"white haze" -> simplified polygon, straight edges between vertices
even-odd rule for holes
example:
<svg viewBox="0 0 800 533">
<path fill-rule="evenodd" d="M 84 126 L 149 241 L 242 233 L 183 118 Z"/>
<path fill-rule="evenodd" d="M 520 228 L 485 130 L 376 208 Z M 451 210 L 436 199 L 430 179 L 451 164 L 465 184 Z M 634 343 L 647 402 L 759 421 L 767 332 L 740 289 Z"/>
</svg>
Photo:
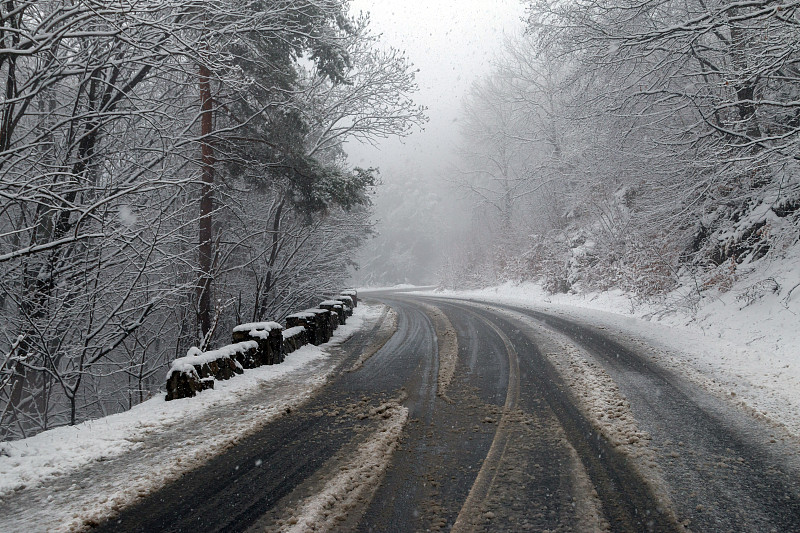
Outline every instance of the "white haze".
<svg viewBox="0 0 800 533">
<path fill-rule="evenodd" d="M 365 167 L 379 167 L 385 185 L 378 194 L 376 216 L 381 222 L 377 228 L 384 236 L 394 238 L 397 232 L 412 232 L 416 229 L 425 229 L 437 235 L 427 235 L 430 242 L 415 245 L 431 248 L 427 264 L 398 265 L 396 276 L 376 266 L 370 261 L 385 253 L 379 240 L 365 246 L 363 275 L 356 275 L 356 282 L 427 282 L 431 280 L 437 259 L 435 250 L 453 221 L 455 193 L 446 181 L 449 171 L 457 164 L 456 147 L 459 141 L 459 121 L 464 97 L 473 82 L 491 71 L 492 62 L 501 51 L 505 36 L 523 31 L 525 7 L 519 0 L 438 1 L 410 0 L 402 1 L 356 0 L 351 3 L 351 13 L 369 12 L 373 31 L 382 34 L 382 44 L 404 50 L 417 69 L 418 91 L 415 96 L 415 102 L 428 107 L 429 123 L 405 139 L 387 139 L 374 146 L 350 142 L 346 148 L 352 163 Z M 403 227 L 403 217 L 393 216 L 392 210 L 398 207 L 398 195 L 408 195 L 419 211 L 413 215 L 420 228 Z M 418 254 L 408 259 L 418 262 Z"/>
</svg>

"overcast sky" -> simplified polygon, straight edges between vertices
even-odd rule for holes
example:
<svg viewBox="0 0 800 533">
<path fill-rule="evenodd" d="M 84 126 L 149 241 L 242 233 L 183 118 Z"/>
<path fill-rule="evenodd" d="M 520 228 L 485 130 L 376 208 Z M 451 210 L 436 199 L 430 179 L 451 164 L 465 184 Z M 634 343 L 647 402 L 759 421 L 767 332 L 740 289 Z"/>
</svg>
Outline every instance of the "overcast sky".
<svg viewBox="0 0 800 533">
<path fill-rule="evenodd" d="M 409 170 L 433 177 L 446 169 L 458 136 L 458 120 L 463 97 L 473 80 L 489 71 L 491 59 L 496 56 L 502 45 L 504 35 L 518 32 L 523 29 L 524 5 L 518 0 L 352 0 L 351 9 L 354 14 L 362 11 L 371 13 L 371 25 L 376 33 L 382 33 L 385 45 L 405 50 L 409 58 L 420 71 L 416 76 L 420 89 L 415 98 L 417 102 L 428 107 L 429 122 L 423 132 L 414 134 L 403 141 L 391 140 L 384 142 L 377 148 L 354 144 L 347 147 L 351 160 L 355 165 L 380 167 L 386 180 Z"/>
</svg>

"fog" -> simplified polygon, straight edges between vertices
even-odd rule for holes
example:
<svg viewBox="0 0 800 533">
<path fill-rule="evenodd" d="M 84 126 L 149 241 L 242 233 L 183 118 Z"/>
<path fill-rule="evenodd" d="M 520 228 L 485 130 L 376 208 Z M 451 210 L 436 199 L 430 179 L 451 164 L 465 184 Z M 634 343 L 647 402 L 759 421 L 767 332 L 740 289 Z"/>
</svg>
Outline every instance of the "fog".
<svg viewBox="0 0 800 533">
<path fill-rule="evenodd" d="M 549 291 L 564 292 L 617 287 L 645 298 L 664 297 L 689 276 L 707 277 L 711 285 L 726 274 L 715 271 L 725 262 L 761 259 L 775 245 L 765 241 L 767 233 L 791 240 L 796 228 L 791 224 L 774 234 L 758 229 L 767 206 L 793 202 L 798 175 L 796 154 L 800 140 L 800 77 L 795 23 L 756 9 L 730 23 L 727 3 L 719 4 L 713 31 L 689 21 L 707 10 L 704 4 L 660 2 L 639 7 L 612 1 L 603 4 L 609 13 L 595 16 L 582 3 L 552 4 L 536 2 L 353 2 L 352 9 L 371 11 L 374 30 L 382 32 L 385 45 L 403 48 L 418 69 L 416 101 L 428 107 L 429 120 L 422 131 L 371 146 L 347 145 L 353 164 L 381 169 L 384 182 L 375 200 L 378 236 L 363 246 L 356 284 L 431 283 L 455 288 L 495 286 L 507 282 L 539 281 Z M 784 220 L 790 213 L 779 208 L 776 217 Z"/>
<path fill-rule="evenodd" d="M 369 13 L 374 32 L 382 34 L 382 44 L 403 50 L 418 71 L 416 78 L 419 88 L 413 99 L 425 107 L 430 121 L 407 137 L 382 140 L 373 145 L 350 142 L 345 149 L 354 165 L 380 168 L 383 185 L 378 190 L 375 202 L 378 237 L 365 246 L 361 256 L 362 269 L 354 275 L 357 284 L 434 283 L 441 259 L 442 247 L 450 235 L 461 230 L 464 211 L 458 201 L 460 194 L 454 189 L 450 179 L 458 163 L 458 150 L 464 98 L 474 80 L 490 73 L 492 63 L 501 51 L 505 35 L 523 32 L 525 8 L 519 0 L 465 1 L 404 1 L 356 0 L 351 3 L 351 13 Z"/>
</svg>

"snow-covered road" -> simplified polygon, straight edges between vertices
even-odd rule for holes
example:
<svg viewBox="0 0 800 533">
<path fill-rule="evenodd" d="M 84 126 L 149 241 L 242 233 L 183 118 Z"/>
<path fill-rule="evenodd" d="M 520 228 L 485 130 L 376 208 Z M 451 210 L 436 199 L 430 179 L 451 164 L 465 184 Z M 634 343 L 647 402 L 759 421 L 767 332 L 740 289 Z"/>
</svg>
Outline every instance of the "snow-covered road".
<svg viewBox="0 0 800 533">
<path fill-rule="evenodd" d="M 785 429 L 800 439 L 800 298 L 786 302 L 773 295 L 768 295 L 745 307 L 736 292 L 721 295 L 694 313 L 674 307 L 669 313 L 663 306 L 634 303 L 629 296 L 617 291 L 584 295 L 564 294 L 549 294 L 537 284 L 507 284 L 494 288 L 468 291 L 415 291 L 411 288 L 405 289 L 419 295 L 463 299 L 515 306 L 577 320 L 612 329 L 657 349 L 659 362 L 700 386 Z"/>
<path fill-rule="evenodd" d="M 788 531 L 800 524 L 800 444 L 793 408 L 798 397 L 751 374 L 733 380 L 728 364 L 715 361 L 724 356 L 741 371 L 747 362 L 731 341 L 699 336 L 689 328 L 652 323 L 639 318 L 544 301 L 522 295 L 381 292 L 364 295 L 391 307 L 360 308 L 361 329 L 343 346 L 304 352 L 287 373 L 259 379 L 240 390 L 207 391 L 178 405 L 183 410 L 168 416 L 155 403 L 118 420 L 95 421 L 84 438 L 97 449 L 100 434 L 113 436 L 105 457 L 90 447 L 76 466 L 43 449 L 57 444 L 53 436 L 32 448 L 40 452 L 24 455 L 24 441 L 0 459 L 0 467 L 18 477 L 4 491 L 0 509 L 0 530 L 72 530 L 97 526 L 100 531 L 204 530 L 293 531 L 383 530 L 538 531 L 547 529 L 591 531 Z M 59 476 L 50 470 L 67 465 L 73 471 Z M 77 449 L 78 440 L 63 449 Z"/>
</svg>

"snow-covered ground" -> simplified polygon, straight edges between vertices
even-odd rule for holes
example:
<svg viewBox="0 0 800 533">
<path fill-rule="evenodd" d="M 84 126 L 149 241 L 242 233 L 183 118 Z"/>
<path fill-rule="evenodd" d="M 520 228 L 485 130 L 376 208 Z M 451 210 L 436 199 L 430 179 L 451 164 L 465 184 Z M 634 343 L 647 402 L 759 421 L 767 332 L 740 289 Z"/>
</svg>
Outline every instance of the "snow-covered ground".
<svg viewBox="0 0 800 533">
<path fill-rule="evenodd" d="M 374 286 L 367 288 L 358 288 L 359 295 L 364 296 L 370 292 L 388 291 L 393 290 L 397 291 L 408 290 L 433 289 L 436 286 L 430 286 L 422 287 L 418 285 L 406 284 L 397 284 L 389 286 Z"/>
<path fill-rule="evenodd" d="M 328 378 L 337 362 L 326 349 L 343 341 L 365 325 L 373 322 L 382 314 L 382 306 L 358 305 L 347 324 L 338 328 L 330 342 L 319 347 L 308 345 L 287 356 L 285 363 L 250 370 L 230 380 L 216 382 L 213 390 L 203 391 L 194 398 L 165 402 L 163 393 L 126 412 L 68 427 L 56 428 L 23 440 L 0 443 L 0 527 L 0 531 L 61 531 L 79 529 L 84 522 L 102 520 L 121 507 L 201 464 L 282 413 L 300 403 Z M 114 469 L 102 468 L 104 464 L 114 462 Z"/>
<path fill-rule="evenodd" d="M 757 414 L 783 426 L 800 438 L 800 246 L 783 261 L 764 261 L 750 272 L 736 280 L 727 292 L 707 291 L 695 311 L 685 307 L 641 304 L 620 291 L 582 294 L 549 294 L 537 284 L 508 284 L 480 290 L 423 292 L 433 296 L 466 298 L 508 304 L 555 313 L 615 329 L 641 339 L 657 349 L 656 355 L 665 364 L 717 394 L 725 396 Z"/>
</svg>

